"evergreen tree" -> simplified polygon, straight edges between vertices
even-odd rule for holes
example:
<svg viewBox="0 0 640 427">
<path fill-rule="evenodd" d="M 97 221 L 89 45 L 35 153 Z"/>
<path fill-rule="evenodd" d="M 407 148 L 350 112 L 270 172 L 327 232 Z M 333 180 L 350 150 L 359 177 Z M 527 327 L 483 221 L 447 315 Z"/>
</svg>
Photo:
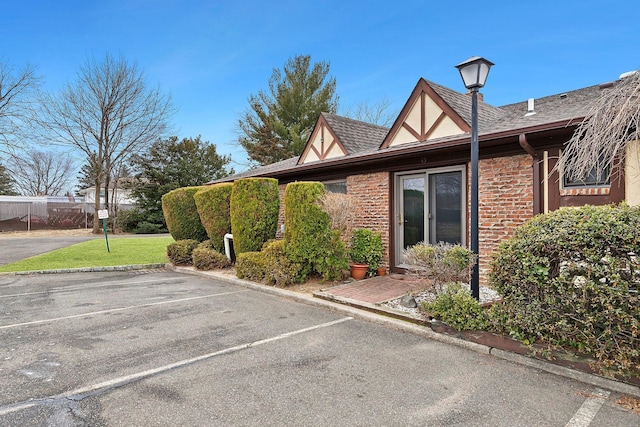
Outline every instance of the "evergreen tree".
<svg viewBox="0 0 640 427">
<path fill-rule="evenodd" d="M 261 91 L 249 97 L 249 108 L 238 122 L 240 133 L 239 142 L 249 155 L 250 159 L 262 165 L 268 164 L 293 157 L 301 153 L 321 112 L 336 113 L 338 105 L 338 97 L 335 93 L 336 89 L 336 79 L 328 76 L 330 63 L 322 62 L 312 64 L 309 55 L 290 58 L 282 70 L 274 69 L 268 83 L 269 87 L 268 91 Z"/>
<path fill-rule="evenodd" d="M 0 163 L 0 195 L 10 195 L 14 196 L 19 194 L 15 191 L 15 182 L 9 174 L 6 168 Z"/>
<path fill-rule="evenodd" d="M 193 138 L 185 138 L 180 141 L 177 136 L 166 139 L 155 141 L 147 152 L 132 156 L 131 165 L 137 172 L 135 176 L 137 183 L 131 192 L 136 201 L 136 215 L 139 221 L 156 225 L 156 230 L 167 231 L 162 209 L 161 196 L 176 188 L 201 185 L 212 180 L 222 178 L 234 173 L 233 169 L 226 169 L 231 161 L 230 156 L 219 155 L 214 144 L 201 141 L 200 136 Z M 128 227 L 135 228 L 135 224 Z"/>
</svg>

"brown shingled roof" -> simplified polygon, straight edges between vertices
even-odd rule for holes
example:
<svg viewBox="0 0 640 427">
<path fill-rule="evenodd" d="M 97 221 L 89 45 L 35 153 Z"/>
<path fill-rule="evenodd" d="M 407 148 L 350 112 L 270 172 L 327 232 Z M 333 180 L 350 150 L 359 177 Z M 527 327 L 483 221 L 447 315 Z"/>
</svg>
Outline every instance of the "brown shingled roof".
<svg viewBox="0 0 640 427">
<path fill-rule="evenodd" d="M 566 125 L 571 122 L 576 124 L 582 120 L 591 105 L 614 83 L 597 85 L 541 98 L 535 100 L 535 114 L 527 114 L 527 101 L 496 107 L 483 102 L 478 103 L 479 135 L 485 139 L 498 134 L 515 134 L 530 128 L 540 129 L 547 127 L 551 129 Z M 211 183 L 227 181 L 241 178 L 257 176 L 273 176 L 283 172 L 292 172 L 298 169 L 306 169 L 326 163 L 331 164 L 346 162 L 375 155 L 390 156 L 404 150 L 414 150 L 422 145 L 427 150 L 431 147 L 458 142 L 462 144 L 468 143 L 469 134 L 433 139 L 427 142 L 417 142 L 386 149 L 378 148 L 389 132 L 388 128 L 327 113 L 322 113 L 326 120 L 350 154 L 346 157 L 315 162 L 311 164 L 297 165 L 298 157 L 246 171 Z M 430 81 L 425 82 L 464 120 L 470 124 L 471 120 L 471 97 Z"/>
<path fill-rule="evenodd" d="M 350 154 L 353 154 L 378 148 L 388 133 L 389 128 L 328 113 L 321 113 L 340 141 Z"/>
</svg>

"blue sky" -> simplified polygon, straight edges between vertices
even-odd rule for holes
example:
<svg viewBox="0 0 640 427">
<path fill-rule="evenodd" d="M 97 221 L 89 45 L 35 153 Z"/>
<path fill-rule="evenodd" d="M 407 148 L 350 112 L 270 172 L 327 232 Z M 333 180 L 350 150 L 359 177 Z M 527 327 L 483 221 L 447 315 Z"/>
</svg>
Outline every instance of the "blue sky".
<svg viewBox="0 0 640 427">
<path fill-rule="evenodd" d="M 35 64 L 47 90 L 55 90 L 74 78 L 76 71 L 91 55 L 100 58 L 107 52 L 137 62 L 151 84 L 170 92 L 179 111 L 173 118 L 175 135 L 192 138 L 198 135 L 216 145 L 219 153 L 232 155 L 236 171 L 243 170 L 247 155 L 237 144 L 237 120 L 247 107 L 247 97 L 266 87 L 273 68 L 281 68 L 289 57 L 311 54 L 312 60 L 330 62 L 332 76 L 336 78 L 341 111 L 365 102 L 374 103 L 386 97 L 398 112 L 421 76 L 461 92 L 465 90 L 455 65 L 473 55 L 483 56 L 495 63 L 483 92 L 487 103 L 499 106 L 617 79 L 621 73 L 640 68 L 640 33 L 637 29 L 640 3 L 635 1 L 484 1 L 370 1 L 328 0 L 318 3 L 301 0 L 244 1 L 110 0 L 100 1 L 11 1 L 3 6 L 3 24 L 0 28 L 0 57 L 16 66 Z"/>
</svg>

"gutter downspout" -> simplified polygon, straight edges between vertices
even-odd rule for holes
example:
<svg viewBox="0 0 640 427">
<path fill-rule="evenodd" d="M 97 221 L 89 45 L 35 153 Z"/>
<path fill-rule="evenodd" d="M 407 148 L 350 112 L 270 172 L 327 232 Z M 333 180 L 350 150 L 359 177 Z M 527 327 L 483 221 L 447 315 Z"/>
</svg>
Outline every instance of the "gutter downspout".
<svg viewBox="0 0 640 427">
<path fill-rule="evenodd" d="M 541 213 L 540 204 L 540 169 L 538 164 L 539 160 L 538 155 L 534 148 L 528 143 L 525 132 L 519 135 L 519 144 L 528 154 L 532 156 L 533 180 L 534 185 L 533 188 L 533 214 L 534 216 Z"/>
</svg>

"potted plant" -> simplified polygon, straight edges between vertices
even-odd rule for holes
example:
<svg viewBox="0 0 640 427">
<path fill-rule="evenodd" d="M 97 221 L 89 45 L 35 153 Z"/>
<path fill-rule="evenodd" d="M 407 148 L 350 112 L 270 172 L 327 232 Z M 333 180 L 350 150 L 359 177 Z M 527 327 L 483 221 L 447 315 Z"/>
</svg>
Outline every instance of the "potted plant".
<svg viewBox="0 0 640 427">
<path fill-rule="evenodd" d="M 369 229 L 363 228 L 352 231 L 349 253 L 352 262 L 351 267 L 351 274 L 354 279 L 361 279 L 365 277 L 368 272 L 375 272 L 379 265 L 382 258 L 384 248 L 380 233 L 376 233 Z"/>
</svg>

